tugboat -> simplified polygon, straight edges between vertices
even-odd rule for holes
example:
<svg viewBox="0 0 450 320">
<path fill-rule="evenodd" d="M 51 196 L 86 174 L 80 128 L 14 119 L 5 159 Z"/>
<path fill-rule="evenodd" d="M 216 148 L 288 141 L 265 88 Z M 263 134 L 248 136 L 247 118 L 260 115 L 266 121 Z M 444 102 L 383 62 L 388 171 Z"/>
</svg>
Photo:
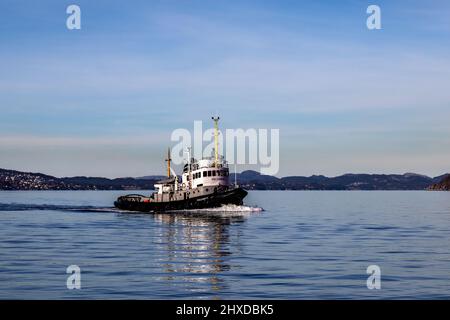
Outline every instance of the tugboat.
<svg viewBox="0 0 450 320">
<path fill-rule="evenodd" d="M 219 117 L 213 118 L 214 124 L 214 140 L 215 144 L 214 153 L 214 157 L 206 157 L 199 160 L 190 157 L 190 149 L 188 149 L 188 161 L 184 166 L 180 182 L 176 174 L 172 175 L 171 165 L 170 150 L 168 150 L 167 163 L 167 178 L 158 182 L 154 185 L 155 191 L 149 196 L 134 194 L 120 196 L 114 203 L 115 207 L 124 210 L 143 212 L 162 212 L 191 209 L 201 209 L 218 207 L 229 204 L 241 205 L 248 192 L 236 184 L 231 184 L 229 180 L 229 170 L 227 161 L 223 157 L 218 154 L 218 125 Z"/>
</svg>

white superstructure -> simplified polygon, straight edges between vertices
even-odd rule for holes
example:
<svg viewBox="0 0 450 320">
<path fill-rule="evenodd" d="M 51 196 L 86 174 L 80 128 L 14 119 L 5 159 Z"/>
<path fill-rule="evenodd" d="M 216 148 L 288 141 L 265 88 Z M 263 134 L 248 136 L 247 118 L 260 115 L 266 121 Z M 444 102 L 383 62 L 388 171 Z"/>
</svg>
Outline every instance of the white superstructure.
<svg viewBox="0 0 450 320">
<path fill-rule="evenodd" d="M 227 162 L 222 157 L 218 157 L 218 161 L 214 158 L 204 158 L 200 160 L 191 159 L 190 163 L 185 165 L 183 170 L 181 187 L 184 189 L 191 189 L 206 186 L 229 186 L 229 170 Z"/>
</svg>

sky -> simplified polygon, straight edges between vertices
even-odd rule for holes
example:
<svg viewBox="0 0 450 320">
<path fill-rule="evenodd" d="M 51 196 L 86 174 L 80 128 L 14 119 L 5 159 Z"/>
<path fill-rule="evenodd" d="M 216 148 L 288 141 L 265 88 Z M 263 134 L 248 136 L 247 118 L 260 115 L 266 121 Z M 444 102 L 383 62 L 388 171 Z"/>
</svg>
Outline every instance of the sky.
<svg viewBox="0 0 450 320">
<path fill-rule="evenodd" d="M 253 1 L 249 0 L 107 1 L 44 1 L 0 0 L 0 167 L 63 176 L 81 175 L 115 177 L 161 174 L 165 172 L 164 159 L 172 131 L 178 128 L 192 129 L 195 119 L 212 126 L 211 115 L 220 114 L 220 128 L 263 128 L 280 130 L 280 169 L 277 176 L 322 174 L 332 176 L 348 173 L 398 173 L 413 172 L 436 176 L 450 171 L 450 3 L 446 1 Z M 76 3 L 81 9 L 81 30 L 66 29 L 66 7 Z M 382 27 L 379 31 L 366 28 L 367 8 L 371 3 L 380 6 Z M 239 166 L 238 172 L 251 167 Z"/>
</svg>

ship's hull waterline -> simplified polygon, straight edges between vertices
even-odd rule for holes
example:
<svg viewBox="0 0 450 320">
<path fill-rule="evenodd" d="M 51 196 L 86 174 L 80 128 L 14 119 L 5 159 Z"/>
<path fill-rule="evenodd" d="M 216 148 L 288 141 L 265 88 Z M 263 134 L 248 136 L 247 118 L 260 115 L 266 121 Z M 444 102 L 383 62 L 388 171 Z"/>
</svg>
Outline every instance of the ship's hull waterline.
<svg viewBox="0 0 450 320">
<path fill-rule="evenodd" d="M 241 205 L 248 192 L 242 188 L 238 187 L 238 188 L 229 189 L 224 191 L 206 195 L 202 195 L 181 200 L 165 201 L 158 202 L 154 201 L 148 201 L 149 198 L 141 195 L 130 195 L 119 197 L 114 203 L 115 207 L 122 210 L 126 210 L 132 212 L 146 212 L 150 213 L 155 212 L 161 213 L 162 212 L 170 212 L 176 210 L 198 209 L 213 208 L 228 204 Z"/>
</svg>

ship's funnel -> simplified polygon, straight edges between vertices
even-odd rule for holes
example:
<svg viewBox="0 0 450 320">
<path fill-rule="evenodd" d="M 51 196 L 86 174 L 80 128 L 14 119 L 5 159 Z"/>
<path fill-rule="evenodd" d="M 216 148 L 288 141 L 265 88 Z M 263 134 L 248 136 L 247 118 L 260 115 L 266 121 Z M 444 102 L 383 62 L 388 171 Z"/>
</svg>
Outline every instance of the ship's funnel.
<svg viewBox="0 0 450 320">
<path fill-rule="evenodd" d="M 170 177 L 171 175 L 171 159 L 172 161 L 170 154 L 170 148 L 168 148 L 167 158 L 165 160 L 167 163 L 167 176 Z"/>
</svg>

